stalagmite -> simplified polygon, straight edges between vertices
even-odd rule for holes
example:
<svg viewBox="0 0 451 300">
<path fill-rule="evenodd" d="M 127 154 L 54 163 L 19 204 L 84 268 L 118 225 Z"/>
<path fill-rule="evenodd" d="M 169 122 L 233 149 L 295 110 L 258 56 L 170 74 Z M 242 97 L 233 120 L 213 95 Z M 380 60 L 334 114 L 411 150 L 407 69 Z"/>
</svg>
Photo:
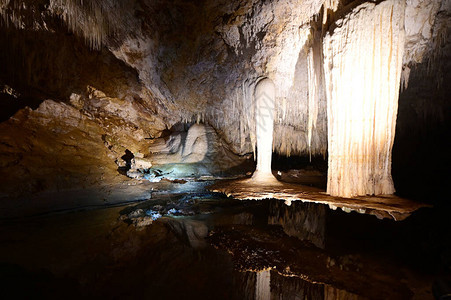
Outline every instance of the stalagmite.
<svg viewBox="0 0 451 300">
<path fill-rule="evenodd" d="M 275 179 L 271 171 L 272 149 L 275 105 L 275 87 L 273 82 L 270 79 L 266 78 L 260 80 L 256 85 L 254 97 L 255 97 L 256 109 L 255 115 L 256 123 L 257 156 L 257 163 L 256 170 L 251 178 L 253 179 L 261 181 L 271 180 L 275 180 Z"/>
<path fill-rule="evenodd" d="M 325 35 L 323 46 L 328 118 L 328 140 L 329 162 L 327 191 L 330 195 L 345 197 L 370 194 L 392 194 L 394 189 L 391 173 L 391 152 L 394 139 L 404 44 L 404 5 L 402 1 L 390 0 L 378 4 L 366 3 L 356 8 L 346 17 L 338 23 L 332 34 Z"/>
</svg>

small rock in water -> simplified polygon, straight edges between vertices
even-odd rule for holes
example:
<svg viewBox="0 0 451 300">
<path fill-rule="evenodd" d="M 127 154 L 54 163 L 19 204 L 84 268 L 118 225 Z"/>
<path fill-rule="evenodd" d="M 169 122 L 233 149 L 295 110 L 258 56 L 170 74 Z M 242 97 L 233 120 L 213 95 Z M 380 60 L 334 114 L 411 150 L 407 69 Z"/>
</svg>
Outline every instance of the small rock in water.
<svg viewBox="0 0 451 300">
<path fill-rule="evenodd" d="M 136 218 L 140 217 L 144 215 L 144 213 L 143 209 L 138 209 L 132 212 L 127 216 L 130 218 Z"/>
<path fill-rule="evenodd" d="M 151 173 L 152 174 L 144 174 L 143 176 L 145 179 L 150 181 L 151 182 L 160 182 L 162 178 L 161 177 L 157 177 L 155 174 Z"/>
<path fill-rule="evenodd" d="M 129 170 L 127 173 L 127 175 L 128 177 L 136 179 L 141 180 L 144 178 L 144 174 L 138 171 L 134 170 Z"/>
<path fill-rule="evenodd" d="M 162 217 L 162 215 L 157 211 L 151 210 L 147 210 L 146 213 L 146 215 L 150 217 L 152 220 L 153 221 L 157 220 L 157 219 Z"/>
<path fill-rule="evenodd" d="M 170 209 L 167 213 L 168 215 L 172 215 L 180 213 L 180 211 L 174 208 Z"/>
<path fill-rule="evenodd" d="M 139 217 L 133 220 L 135 221 L 133 222 L 136 227 L 140 229 L 144 229 L 141 227 L 144 227 L 152 224 L 153 220 L 153 218 L 151 217 L 146 216 L 142 217 Z"/>
</svg>

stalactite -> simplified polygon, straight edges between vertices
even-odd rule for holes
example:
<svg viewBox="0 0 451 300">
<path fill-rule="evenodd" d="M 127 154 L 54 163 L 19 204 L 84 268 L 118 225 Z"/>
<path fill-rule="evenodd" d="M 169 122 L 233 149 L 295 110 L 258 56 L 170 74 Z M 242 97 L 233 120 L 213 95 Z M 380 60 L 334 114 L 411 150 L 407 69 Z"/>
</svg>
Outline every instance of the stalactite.
<svg viewBox="0 0 451 300">
<path fill-rule="evenodd" d="M 433 74 L 438 88 L 443 84 L 443 80 L 445 76 L 445 71 L 441 62 L 440 64 L 440 58 L 444 57 L 447 51 L 445 45 L 448 43 L 447 38 L 448 40 L 450 35 L 451 21 L 451 2 L 446 3 L 446 1 L 443 1 L 440 8 L 437 12 L 434 25 L 432 28 L 432 38 L 430 42 L 430 48 L 428 58 L 428 73 L 432 75 Z M 433 9 L 432 13 L 435 11 Z"/>
<path fill-rule="evenodd" d="M 305 152 L 297 150 L 300 149 L 308 150 L 308 145 L 305 136 L 305 131 L 302 129 L 287 125 L 274 124 L 274 133 L 273 150 L 283 154 L 287 156 L 295 155 L 299 155 Z"/>
<path fill-rule="evenodd" d="M 328 15 L 329 11 L 335 12 L 338 8 L 339 2 L 341 1 L 337 0 L 325 0 L 323 4 L 324 11 L 323 14 L 323 24 L 326 24 L 327 22 Z"/>
<path fill-rule="evenodd" d="M 308 151 L 311 158 L 312 152 L 312 140 L 315 129 L 325 136 L 326 136 L 327 132 L 324 127 L 325 121 L 325 103 L 326 103 L 323 86 L 324 86 L 323 72 L 321 67 L 322 65 L 322 51 L 320 39 L 320 32 L 312 29 L 312 44 L 309 49 L 307 62 L 308 60 L 308 116 L 307 133 Z M 319 115 L 320 110 L 322 113 L 320 120 L 322 123 L 323 128 L 317 128 Z M 315 143 L 316 149 L 318 149 L 318 145 Z"/>
<path fill-rule="evenodd" d="M 25 1 L 20 1 L 0 0 L 0 26 L 20 28 L 20 29 L 24 29 L 27 25 L 32 28 L 39 27 L 35 25 L 40 21 L 40 17 L 39 11 L 30 8 Z"/>
<path fill-rule="evenodd" d="M 318 109 L 317 105 L 319 100 L 318 99 L 318 88 L 319 82 L 317 74 L 319 73 L 315 72 L 315 67 L 313 49 L 311 48 L 309 52 L 308 59 L 308 75 L 309 93 L 308 108 L 309 106 L 308 123 L 308 145 L 309 153 L 311 153 L 311 146 L 312 132 L 317 120 Z"/>
<path fill-rule="evenodd" d="M 118 13 L 126 13 L 125 7 L 128 1 L 119 1 L 115 0 L 103 1 L 64 0 L 63 0 L 51 0 L 50 9 L 63 19 L 70 31 L 85 37 L 87 44 L 93 49 L 100 49 L 108 36 L 115 33 L 118 29 L 118 27 L 126 25 L 119 22 L 123 20 Z"/>
<path fill-rule="evenodd" d="M 391 152 L 394 139 L 404 44 L 404 4 L 395 0 L 389 0 L 378 4 L 366 3 L 356 8 L 335 27 L 332 35 L 326 34 L 323 47 L 324 55 L 324 69 L 327 95 L 329 162 L 327 192 L 332 195 L 348 197 L 369 194 L 390 194 L 395 192 L 391 176 Z"/>
<path fill-rule="evenodd" d="M 251 147 L 254 154 L 254 159 L 256 156 L 256 128 L 255 113 L 256 107 L 254 99 L 254 95 L 255 85 L 259 78 L 250 78 L 243 83 L 242 88 L 242 94 L 241 108 L 239 118 L 244 118 L 243 124 L 243 128 L 240 129 L 240 135 L 245 136 L 249 136 Z M 241 100 L 238 97 L 237 101 Z M 244 146 L 242 144 L 242 149 Z"/>
<path fill-rule="evenodd" d="M 255 152 L 256 146 L 255 123 L 255 102 L 253 99 L 255 84 L 258 81 L 259 77 L 250 76 L 238 86 L 234 90 L 231 94 L 231 98 L 225 99 L 223 103 L 211 105 L 206 112 L 205 121 L 213 126 L 220 131 L 227 142 L 238 146 L 235 150 L 240 153 Z M 184 112 L 189 115 L 189 112 Z"/>
<path fill-rule="evenodd" d="M 309 34 L 304 33 L 299 37 L 304 45 L 299 52 L 294 70 L 293 78 L 288 77 L 284 78 L 286 82 L 293 80 L 290 87 L 283 98 L 279 93 L 277 101 L 273 148 L 274 151 L 287 156 L 295 155 L 318 154 L 325 155 L 327 150 L 326 102 L 322 86 L 322 74 L 320 61 L 321 59 L 321 48 L 316 44 L 312 46 L 314 39 L 309 28 Z M 284 73 L 275 73 L 282 77 Z M 313 51 L 311 55 L 309 51 Z"/>
<path fill-rule="evenodd" d="M 249 75 L 234 91 L 229 98 L 224 100 L 220 105 L 209 107 L 204 118 L 205 122 L 220 130 L 226 138 L 227 142 L 232 143 L 238 146 L 236 150 L 241 153 L 252 152 L 256 153 L 256 141 L 255 104 L 253 100 L 255 85 L 260 77 Z M 299 69 L 306 74 L 295 73 L 295 86 L 288 94 L 287 98 L 276 98 L 276 103 L 274 125 L 273 150 L 283 155 L 302 155 L 310 153 L 307 141 L 308 107 L 308 97 L 307 56 L 305 56 L 305 64 L 300 65 Z M 310 151 L 312 155 L 325 155 L 327 151 L 327 137 L 326 104 L 324 92 L 319 89 L 319 103 L 317 103 L 317 123 L 312 128 L 310 142 Z M 192 112 L 182 111 L 183 119 L 191 120 Z"/>
<path fill-rule="evenodd" d="M 51 15 L 61 18 L 67 25 L 68 29 L 76 34 L 85 38 L 87 44 L 93 49 L 100 49 L 106 40 L 108 36 L 115 34 L 119 31 L 123 30 L 125 31 L 133 27 L 129 25 L 134 21 L 130 16 L 130 9 L 135 4 L 130 0 L 106 0 L 102 1 L 98 0 L 89 1 L 77 0 L 50 0 L 47 11 L 41 13 L 40 3 L 27 0 L 18 1 L 0 0 L 0 21 L 7 27 L 12 26 L 23 29 L 27 26 L 31 28 L 35 28 L 46 27 L 42 17 Z"/>
</svg>

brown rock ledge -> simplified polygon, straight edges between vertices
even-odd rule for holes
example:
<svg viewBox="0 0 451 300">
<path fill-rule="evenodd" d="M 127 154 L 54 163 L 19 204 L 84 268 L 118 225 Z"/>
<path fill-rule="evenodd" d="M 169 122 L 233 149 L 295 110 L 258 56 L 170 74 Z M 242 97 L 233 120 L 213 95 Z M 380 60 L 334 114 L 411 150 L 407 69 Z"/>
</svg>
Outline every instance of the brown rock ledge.
<svg viewBox="0 0 451 300">
<path fill-rule="evenodd" d="M 355 211 L 359 213 L 374 215 L 380 219 L 386 218 L 398 221 L 403 220 L 409 216 L 415 211 L 423 207 L 431 207 L 428 204 L 420 203 L 393 195 L 361 196 L 350 198 L 335 197 L 327 194 L 322 190 L 317 188 L 307 186 L 291 184 L 278 181 L 265 182 L 261 182 L 250 179 L 241 179 L 237 180 L 230 180 L 220 181 L 208 187 L 209 191 L 223 193 L 230 197 L 241 200 L 253 200 L 272 199 L 284 200 L 287 205 L 291 205 L 291 201 L 296 201 L 311 202 L 328 205 L 333 210 L 340 208 L 346 212 Z"/>
</svg>

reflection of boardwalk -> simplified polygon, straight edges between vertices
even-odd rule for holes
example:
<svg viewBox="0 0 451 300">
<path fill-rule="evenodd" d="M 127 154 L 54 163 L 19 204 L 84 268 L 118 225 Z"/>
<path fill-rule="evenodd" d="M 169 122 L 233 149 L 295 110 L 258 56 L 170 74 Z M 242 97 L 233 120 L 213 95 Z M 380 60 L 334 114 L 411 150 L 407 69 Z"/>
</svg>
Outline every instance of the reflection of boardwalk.
<svg viewBox="0 0 451 300">
<path fill-rule="evenodd" d="M 371 214 L 381 218 L 390 218 L 396 220 L 402 220 L 408 217 L 415 211 L 422 207 L 428 207 L 429 205 L 412 201 L 392 195 L 364 196 L 349 198 L 334 197 L 326 194 L 321 189 L 305 186 L 286 183 L 274 180 L 269 182 L 265 181 L 257 181 L 250 179 L 238 179 L 240 180 L 220 181 L 207 188 L 211 191 L 223 193 L 230 197 L 241 200 L 251 200 L 272 199 L 285 200 L 286 204 L 290 205 L 292 201 L 314 202 L 327 205 L 332 209 L 340 208 L 345 212 L 355 211 L 360 213 Z"/>
</svg>

